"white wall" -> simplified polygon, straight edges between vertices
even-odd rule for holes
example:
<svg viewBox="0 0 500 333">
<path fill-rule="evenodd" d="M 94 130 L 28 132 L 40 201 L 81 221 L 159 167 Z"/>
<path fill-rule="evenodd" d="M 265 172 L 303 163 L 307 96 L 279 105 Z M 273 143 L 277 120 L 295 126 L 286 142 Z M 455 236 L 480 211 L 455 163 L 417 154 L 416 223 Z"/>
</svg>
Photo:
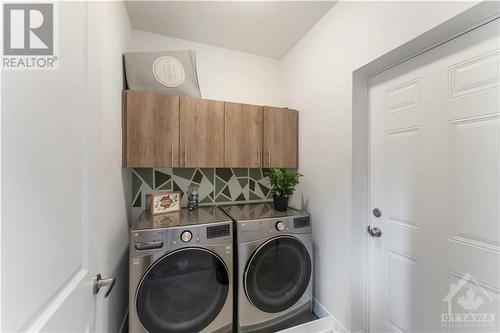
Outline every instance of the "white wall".
<svg viewBox="0 0 500 333">
<path fill-rule="evenodd" d="M 269 58 L 194 42 L 173 38 L 161 35 L 137 30 L 133 30 L 129 51 L 134 51 L 138 52 L 149 51 L 180 50 L 191 49 L 196 50 L 198 75 L 201 92 L 203 98 L 254 104 L 259 104 L 275 106 L 282 106 L 281 92 L 281 64 L 279 60 Z"/>
<path fill-rule="evenodd" d="M 298 195 L 293 202 L 303 202 L 304 208 L 311 212 L 314 224 L 315 274 L 315 298 L 326 307 L 341 324 L 354 333 L 363 329 L 364 312 L 362 279 L 351 275 L 351 271 L 358 272 L 363 270 L 352 266 L 362 266 L 363 262 L 351 262 L 351 253 L 359 244 L 351 244 L 351 187 L 352 72 L 362 66 L 472 6 L 474 2 L 338 2 L 282 60 L 284 105 L 300 110 L 300 171 L 304 174 Z"/>
<path fill-rule="evenodd" d="M 122 168 L 121 92 L 124 86 L 122 55 L 127 48 L 132 30 L 124 3 L 120 1 L 89 2 L 89 27 L 88 40 L 89 67 L 88 78 L 90 103 L 89 110 L 91 121 L 90 132 L 88 138 L 91 152 L 90 203 L 90 218 L 94 220 L 94 224 L 101 240 L 100 244 L 94 244 L 93 256 L 100 273 L 105 277 L 112 276 L 116 277 L 116 284 L 109 298 L 97 297 L 95 324 L 92 330 L 98 332 L 119 332 L 128 307 L 128 234 L 129 224 L 128 217 L 131 186 L 131 176 L 129 171 Z"/>
</svg>

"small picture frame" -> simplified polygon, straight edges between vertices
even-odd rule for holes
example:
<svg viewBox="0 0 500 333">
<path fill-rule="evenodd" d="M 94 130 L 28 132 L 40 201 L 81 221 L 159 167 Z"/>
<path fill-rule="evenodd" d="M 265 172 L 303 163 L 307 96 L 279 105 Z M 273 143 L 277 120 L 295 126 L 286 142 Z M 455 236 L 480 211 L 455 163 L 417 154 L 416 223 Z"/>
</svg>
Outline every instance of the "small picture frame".
<svg viewBox="0 0 500 333">
<path fill-rule="evenodd" d="M 173 192 L 156 192 L 148 195 L 146 200 L 149 214 L 152 215 L 158 215 L 173 212 L 180 211 L 181 193 L 182 192 L 176 191 Z"/>
</svg>

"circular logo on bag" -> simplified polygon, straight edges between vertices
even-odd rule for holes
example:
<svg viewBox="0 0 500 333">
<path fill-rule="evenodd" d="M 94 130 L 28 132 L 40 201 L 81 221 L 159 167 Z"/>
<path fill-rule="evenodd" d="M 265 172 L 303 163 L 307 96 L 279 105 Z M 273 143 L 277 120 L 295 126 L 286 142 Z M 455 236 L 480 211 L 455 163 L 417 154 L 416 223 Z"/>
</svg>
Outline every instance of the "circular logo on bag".
<svg viewBox="0 0 500 333">
<path fill-rule="evenodd" d="M 176 87 L 180 85 L 184 82 L 185 78 L 185 73 L 184 68 L 178 59 L 170 56 L 163 56 L 156 59 L 153 64 L 152 69 L 153 75 L 157 82 L 164 86 L 171 88 Z"/>
</svg>

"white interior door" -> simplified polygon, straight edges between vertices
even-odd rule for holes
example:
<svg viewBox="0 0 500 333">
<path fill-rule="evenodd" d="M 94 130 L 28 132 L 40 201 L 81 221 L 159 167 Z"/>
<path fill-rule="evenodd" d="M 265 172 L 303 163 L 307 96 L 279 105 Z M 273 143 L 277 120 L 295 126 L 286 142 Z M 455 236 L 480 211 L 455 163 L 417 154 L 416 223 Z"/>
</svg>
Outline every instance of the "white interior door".
<svg viewBox="0 0 500 333">
<path fill-rule="evenodd" d="M 408 61 L 372 77 L 370 92 L 371 182 L 370 204 L 381 211 L 381 217 L 370 216 L 370 225 L 381 230 L 381 237 L 370 237 L 370 332 L 500 332 L 499 290 L 500 286 L 500 189 L 499 169 L 500 151 L 500 59 L 499 18 Z"/>
<path fill-rule="evenodd" d="M 95 183 L 91 181 L 94 172 L 90 131 L 92 119 L 88 112 L 87 65 L 87 5 L 83 2 L 59 2 L 55 18 L 59 24 L 59 69 L 52 71 L 3 71 L 2 76 L 2 235 L 1 243 L 2 275 L 1 332 L 27 331 L 32 332 L 75 332 L 94 331 L 96 307 L 103 297 L 93 296 L 92 287 L 101 243 L 99 239 L 103 226 L 93 213 L 99 211 L 92 204 L 92 193 L 96 193 Z"/>
</svg>

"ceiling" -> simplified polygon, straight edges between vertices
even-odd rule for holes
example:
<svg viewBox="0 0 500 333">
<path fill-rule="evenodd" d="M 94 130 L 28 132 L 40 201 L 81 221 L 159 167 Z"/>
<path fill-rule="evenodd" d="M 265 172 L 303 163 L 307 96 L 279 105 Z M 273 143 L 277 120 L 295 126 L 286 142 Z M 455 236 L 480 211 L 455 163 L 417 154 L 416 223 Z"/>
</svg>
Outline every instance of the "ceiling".
<svg viewBox="0 0 500 333">
<path fill-rule="evenodd" d="M 202 1 L 198 2 L 186 1 L 127 1 L 126 5 L 132 26 L 136 29 L 212 45 L 279 59 L 283 57 L 333 5 L 335 1 Z"/>
</svg>

